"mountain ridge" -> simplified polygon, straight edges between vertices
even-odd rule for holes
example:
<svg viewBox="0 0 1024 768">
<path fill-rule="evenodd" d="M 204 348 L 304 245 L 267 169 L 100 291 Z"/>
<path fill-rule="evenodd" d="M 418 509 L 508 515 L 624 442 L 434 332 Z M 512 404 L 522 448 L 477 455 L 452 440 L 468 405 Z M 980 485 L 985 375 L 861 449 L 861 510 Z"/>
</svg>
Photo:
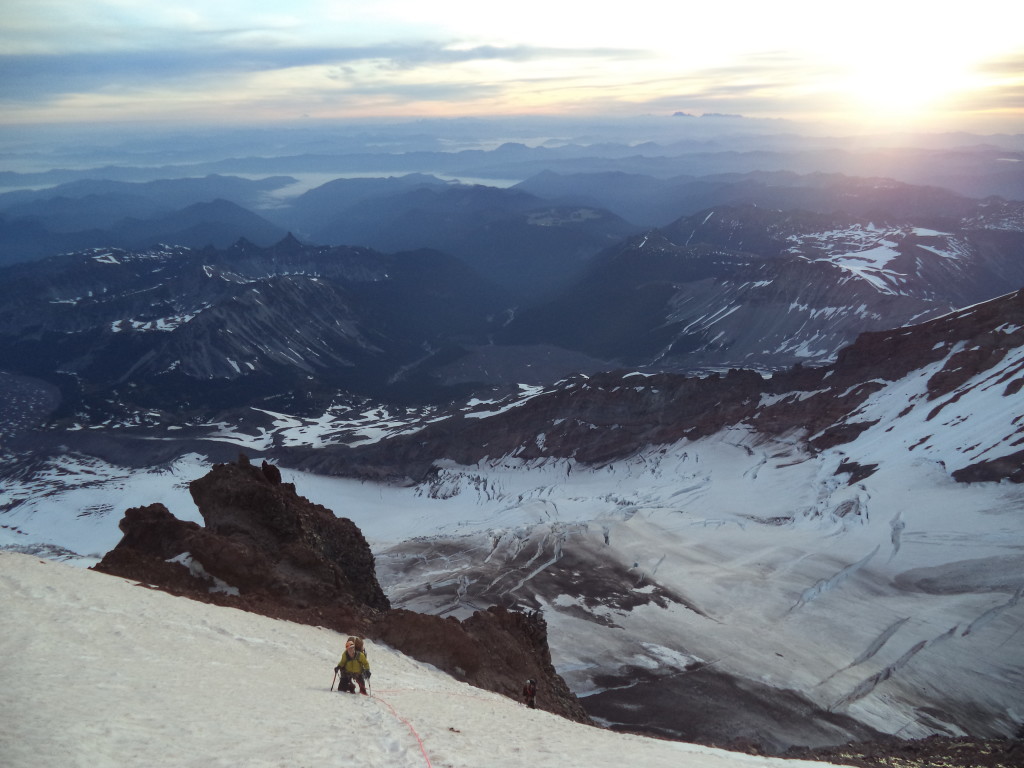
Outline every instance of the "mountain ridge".
<svg viewBox="0 0 1024 768">
<path fill-rule="evenodd" d="M 287 475 L 301 479 L 310 499 L 339 504 L 373 544 L 379 580 L 393 607 L 459 619 L 489 607 L 544 612 L 554 665 L 591 715 L 616 728 L 720 745 L 757 744 L 760 750 L 780 754 L 791 746 L 820 747 L 897 732 L 909 738 L 966 733 L 981 739 L 1010 735 L 1019 727 L 1021 646 L 1008 641 L 1020 628 L 1023 494 L 1019 453 L 1024 420 L 1019 393 L 1024 384 L 1024 290 L 912 326 L 863 334 L 830 364 L 765 375 L 745 370 L 699 377 L 623 371 L 576 377 L 552 386 L 524 388 L 515 396 L 403 411 L 364 401 L 305 418 L 266 409 L 240 409 L 212 423 L 55 432 L 56 454 L 5 471 L 3 539 L 51 556 L 77 557 L 113 546 L 95 538 L 128 495 L 132 503 L 175 496 L 176 479 L 200 456 L 239 451 L 276 461 Z M 131 471 L 82 455 L 93 455 L 175 458 L 171 466 Z"/>
</svg>

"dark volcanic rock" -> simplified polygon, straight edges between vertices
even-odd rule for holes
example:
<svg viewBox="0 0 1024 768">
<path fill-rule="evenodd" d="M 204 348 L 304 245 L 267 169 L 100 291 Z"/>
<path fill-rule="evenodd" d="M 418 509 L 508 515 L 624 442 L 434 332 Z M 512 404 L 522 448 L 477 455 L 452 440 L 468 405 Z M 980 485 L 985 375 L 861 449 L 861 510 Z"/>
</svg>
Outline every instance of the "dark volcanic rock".
<svg viewBox="0 0 1024 768">
<path fill-rule="evenodd" d="M 299 496 L 291 483 L 281 483 L 278 469 L 265 463 L 262 468 L 251 465 L 244 456 L 236 464 L 216 464 L 209 474 L 191 483 L 190 490 L 206 522 L 206 527 L 177 519 L 161 504 L 129 509 L 119 525 L 125 536 L 95 568 L 99 570 L 161 586 L 186 594 L 219 591 L 238 595 L 244 602 L 264 601 L 282 608 L 345 607 L 356 615 L 368 615 L 391 607 L 376 578 L 373 554 L 355 523 Z"/>
<path fill-rule="evenodd" d="M 189 568 L 171 560 L 184 553 L 204 550 L 207 536 L 197 523 L 182 521 L 172 515 L 163 504 L 158 504 L 128 509 L 118 525 L 124 536 L 119 544 L 105 556 L 94 569 L 151 584 L 157 584 L 177 593 L 188 593 L 196 590 L 198 579 Z M 203 588 L 208 589 L 209 585 L 204 583 Z"/>
<path fill-rule="evenodd" d="M 1019 451 L 993 460 L 976 463 L 957 470 L 952 473 L 953 478 L 959 482 L 998 482 L 1003 479 L 1007 479 L 1015 483 L 1024 483 L 1024 451 Z"/>
<path fill-rule="evenodd" d="M 220 578 L 244 591 L 266 592 L 288 603 L 325 603 L 342 593 L 371 609 L 384 610 L 390 606 L 376 578 L 373 555 L 357 526 L 349 519 L 336 517 L 331 511 L 298 495 L 293 484 L 279 482 L 280 474 L 250 465 L 247 460 L 236 464 L 217 464 L 206 476 L 190 483 L 190 490 L 211 534 L 230 542 L 241 556 L 228 562 L 221 561 L 206 567 Z"/>
<path fill-rule="evenodd" d="M 931 768 L 944 765 L 949 768 L 1018 768 L 1024 764 L 1024 742 L 1021 738 L 1000 740 L 980 740 L 964 737 L 932 736 L 924 739 L 904 741 L 893 738 L 876 741 L 855 743 L 821 749 L 793 748 L 784 755 L 789 759 L 822 761 L 861 768 L 891 768 L 896 765 L 905 768 Z"/>
<path fill-rule="evenodd" d="M 126 578 L 176 594 L 288 620 L 332 628 L 343 634 L 356 633 L 385 642 L 410 656 L 429 663 L 470 684 L 518 699 L 524 681 L 531 677 L 539 681 L 538 707 L 580 722 L 590 722 L 581 705 L 551 664 L 546 625 L 540 614 L 526 614 L 495 608 L 477 613 L 463 621 L 392 609 L 377 580 L 373 554 L 355 523 L 299 496 L 292 483 L 282 483 L 279 469 L 265 462 L 257 468 L 243 454 L 237 463 L 216 464 L 206 476 L 190 483 L 190 490 L 207 525 L 178 520 L 161 504 L 129 509 L 119 525 L 125 536 L 94 569 Z"/>
<path fill-rule="evenodd" d="M 124 538 L 94 567 L 98 570 L 137 580 L 176 593 L 212 602 L 226 603 L 276 616 L 316 606 L 318 615 L 330 605 L 344 605 L 346 617 L 363 616 L 374 606 L 389 607 L 373 573 L 373 556 L 355 525 L 297 495 L 293 485 L 279 483 L 279 470 L 265 463 L 263 468 L 253 467 L 243 454 L 237 464 L 220 464 L 190 488 L 207 521 L 206 527 L 176 519 L 161 503 L 127 510 L 119 525 Z M 373 581 L 361 596 L 357 587 L 368 574 Z M 348 579 L 346 570 L 356 576 Z"/>
<path fill-rule="evenodd" d="M 589 722 L 589 717 L 579 701 L 553 667 L 547 640 L 547 626 L 541 614 L 510 611 L 498 606 L 479 611 L 462 621 L 452 618 L 442 618 L 401 610 L 392 610 L 375 621 L 372 630 L 378 638 L 406 654 L 440 667 L 457 678 L 486 689 L 499 692 L 518 699 L 525 681 L 530 678 L 538 681 L 537 707 L 579 722 Z"/>
</svg>

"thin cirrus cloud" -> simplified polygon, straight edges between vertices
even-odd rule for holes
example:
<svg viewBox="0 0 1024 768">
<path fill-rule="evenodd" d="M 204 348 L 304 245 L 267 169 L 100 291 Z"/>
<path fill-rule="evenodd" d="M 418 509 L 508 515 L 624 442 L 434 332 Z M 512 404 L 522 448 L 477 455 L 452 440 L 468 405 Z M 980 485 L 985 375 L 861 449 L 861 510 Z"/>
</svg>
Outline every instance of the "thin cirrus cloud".
<svg viewBox="0 0 1024 768">
<path fill-rule="evenodd" d="M 0 55 L 0 99 L 35 101 L 56 95 L 124 88 L 208 87 L 211 80 L 312 67 L 344 67 L 349 73 L 357 63 L 372 63 L 376 70 L 394 72 L 462 65 L 471 62 L 504 62 L 516 64 L 554 60 L 590 59 L 613 60 L 639 59 L 649 55 L 642 51 L 603 49 L 558 49 L 527 46 L 493 46 L 454 47 L 434 42 L 341 47 L 160 50 L 140 50 L 44 54 Z"/>
<path fill-rule="evenodd" d="M 168 5 L 132 0 L 7 0 L 0 36 L 0 125 L 126 118 L 237 121 L 302 117 L 527 114 L 548 113 L 641 114 L 653 110 L 742 113 L 754 116 L 869 121 L 886 115 L 953 124 L 959 116 L 998 116 L 1005 131 L 1024 121 L 1021 26 L 1024 6 L 999 0 L 978 0 L 954 14 L 923 0 L 866 0 L 840 10 L 817 0 L 779 0 L 771 4 L 750 0 L 669 6 L 658 0 L 633 0 L 628 7 L 603 8 L 578 0 L 523 0 L 503 10 L 468 0 L 437 0 L 429 5 L 409 0 L 296 0 L 286 5 L 268 0 L 182 0 Z"/>
</svg>

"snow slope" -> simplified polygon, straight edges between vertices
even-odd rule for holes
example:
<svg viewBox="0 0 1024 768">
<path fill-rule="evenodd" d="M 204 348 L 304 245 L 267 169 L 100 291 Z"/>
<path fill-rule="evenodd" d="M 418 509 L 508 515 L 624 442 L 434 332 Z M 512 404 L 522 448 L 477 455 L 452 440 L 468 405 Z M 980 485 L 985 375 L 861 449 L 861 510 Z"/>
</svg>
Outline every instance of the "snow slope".
<svg viewBox="0 0 1024 768">
<path fill-rule="evenodd" d="M 956 342 L 938 358 L 896 381 L 871 380 L 873 394 L 833 427 L 855 427 L 855 439 L 811 452 L 802 433 L 769 437 L 741 424 L 697 440 L 652 446 L 602 466 L 586 466 L 571 459 L 496 457 L 468 467 L 443 462 L 430 481 L 411 488 L 282 471 L 302 495 L 356 522 L 374 549 L 380 581 L 395 607 L 461 617 L 493 604 L 543 608 L 555 667 L 589 706 L 600 700 L 606 721 L 629 724 L 641 713 L 645 722 L 669 712 L 661 731 L 685 737 L 686 717 L 650 701 L 679 702 L 687 693 L 676 685 L 701 664 L 758 689 L 763 704 L 796 692 L 818 712 L 840 715 L 870 728 L 914 739 L 936 733 L 999 737 L 1017 732 L 1024 712 L 1024 486 L 1007 482 L 956 483 L 952 472 L 1018 450 L 1024 426 L 1024 396 L 1015 384 L 1024 369 L 1024 354 L 1018 346 L 944 395 L 930 397 L 929 386 L 964 349 Z M 127 470 L 82 456 L 66 455 L 0 486 L 0 548 L 91 563 L 121 539 L 117 524 L 126 508 L 161 501 L 180 519 L 199 520 L 186 484 L 209 470 L 206 458 L 191 454 L 162 469 Z M 792 717 L 786 726 L 757 722 L 747 735 L 762 741 L 766 732 L 779 744 L 845 741 L 831 721 L 807 729 L 807 718 Z M 273 414 L 273 436 L 260 432 L 261 446 L 302 439 L 313 445 L 343 429 L 334 421 L 302 422 Z M 808 402 L 815 394 L 801 391 L 764 396 L 761 404 Z M 380 413 L 388 431 L 402 427 L 394 414 Z M 360 416 L 357 429 L 366 430 L 372 420 Z M 216 441 L 234 439 L 218 427 Z M 647 699 L 631 710 L 630 697 Z"/>
<path fill-rule="evenodd" d="M 0 615 L 0 760 L 7 768 L 248 766 L 363 766 L 367 768 L 461 767 L 602 768 L 628 763 L 647 767 L 752 768 L 759 766 L 821 766 L 825 764 L 777 760 L 628 735 L 576 724 L 458 682 L 381 645 L 367 644 L 373 670 L 371 698 L 329 692 L 330 675 L 344 639 L 337 633 L 178 598 L 117 578 L 15 553 L 0 553 L 3 611 Z"/>
</svg>

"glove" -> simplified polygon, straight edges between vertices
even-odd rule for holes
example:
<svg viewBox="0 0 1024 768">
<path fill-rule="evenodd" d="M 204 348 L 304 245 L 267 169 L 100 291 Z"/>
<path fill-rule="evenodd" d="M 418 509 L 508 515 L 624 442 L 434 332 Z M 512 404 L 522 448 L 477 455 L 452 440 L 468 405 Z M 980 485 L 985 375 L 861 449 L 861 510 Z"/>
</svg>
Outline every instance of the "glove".
<svg viewBox="0 0 1024 768">
<path fill-rule="evenodd" d="M 337 665 L 333 668 L 336 672 L 340 672 L 342 669 L 343 668 L 339 665 Z"/>
<path fill-rule="evenodd" d="M 363 675 L 365 679 L 369 679 L 371 676 L 371 672 L 370 670 L 366 670 L 363 674 Z"/>
</svg>

